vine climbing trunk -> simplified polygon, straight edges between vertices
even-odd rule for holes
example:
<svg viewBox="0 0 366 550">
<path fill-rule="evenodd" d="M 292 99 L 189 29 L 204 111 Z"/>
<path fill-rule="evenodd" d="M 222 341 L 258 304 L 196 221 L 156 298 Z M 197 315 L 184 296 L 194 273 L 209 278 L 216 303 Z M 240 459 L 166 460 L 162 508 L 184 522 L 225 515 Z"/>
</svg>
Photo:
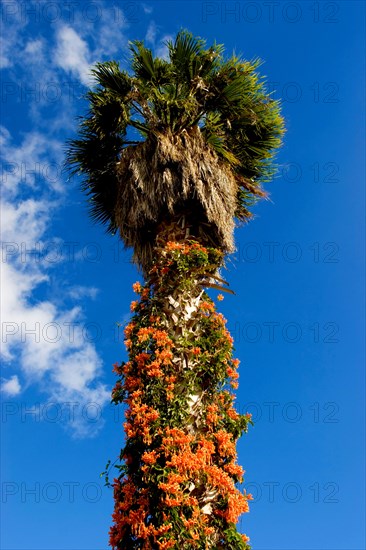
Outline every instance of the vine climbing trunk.
<svg viewBox="0 0 366 550">
<path fill-rule="evenodd" d="M 217 286 L 223 282 L 217 273 L 224 260 L 222 252 L 203 243 L 197 235 L 191 235 L 185 224 L 174 221 L 161 227 L 154 251 L 154 261 L 144 286 L 137 282 L 133 288 L 140 298 L 131 304 L 133 316 L 125 331 L 125 342 L 129 355 L 128 362 L 114 365 L 119 378 L 112 393 L 113 402 L 126 404 L 125 443 L 120 455 L 119 475 L 114 481 L 115 506 L 109 542 L 114 549 L 215 549 L 246 549 L 249 538 L 238 533 L 236 526 L 239 515 L 248 510 L 249 495 L 239 489 L 236 484 L 242 481 L 244 470 L 237 464 L 235 443 L 251 421 L 250 415 L 240 415 L 235 411 L 233 390 L 237 387 L 237 369 L 239 361 L 232 358 L 233 342 L 225 326 L 226 322 L 204 290 L 208 286 Z"/>
</svg>

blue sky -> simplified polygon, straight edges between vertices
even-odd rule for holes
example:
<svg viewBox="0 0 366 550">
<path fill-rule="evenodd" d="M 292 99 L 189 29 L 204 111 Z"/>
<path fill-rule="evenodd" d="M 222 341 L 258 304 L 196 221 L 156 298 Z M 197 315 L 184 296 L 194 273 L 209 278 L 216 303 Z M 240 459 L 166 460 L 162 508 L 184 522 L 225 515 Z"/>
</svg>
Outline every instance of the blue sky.
<svg viewBox="0 0 366 550">
<path fill-rule="evenodd" d="M 254 221 L 236 231 L 237 252 L 231 257 L 225 275 L 236 295 L 219 304 L 235 339 L 236 354 L 241 360 L 237 407 L 242 412 L 251 411 L 256 425 L 238 444 L 239 461 L 246 470 L 246 487 L 254 496 L 250 513 L 243 517 L 239 528 L 250 536 L 254 550 L 360 550 L 365 548 L 364 529 L 364 203 L 364 4 L 360 2 L 200 2 L 4 1 L 1 7 L 2 27 L 1 139 L 2 143 L 2 449 L 2 548 L 9 550 L 99 550 L 107 548 L 113 494 L 99 477 L 108 458 L 115 459 L 123 442 L 123 411 L 109 405 L 109 396 L 114 380 L 111 364 L 126 357 L 118 324 L 128 321 L 132 282 L 141 279 L 119 241 L 91 223 L 77 177 L 69 181 L 62 167 L 66 139 L 75 135 L 75 117 L 86 109 L 82 96 L 90 82 L 89 67 L 98 60 L 117 59 L 126 64 L 129 40 L 142 39 L 160 55 L 164 55 L 164 41 L 184 27 L 212 42 L 224 43 L 228 54 L 234 50 L 247 58 L 260 57 L 265 61 L 262 69 L 277 97 L 282 97 L 287 133 L 278 159 L 280 167 L 277 177 L 268 187 L 271 200 L 256 205 Z"/>
</svg>

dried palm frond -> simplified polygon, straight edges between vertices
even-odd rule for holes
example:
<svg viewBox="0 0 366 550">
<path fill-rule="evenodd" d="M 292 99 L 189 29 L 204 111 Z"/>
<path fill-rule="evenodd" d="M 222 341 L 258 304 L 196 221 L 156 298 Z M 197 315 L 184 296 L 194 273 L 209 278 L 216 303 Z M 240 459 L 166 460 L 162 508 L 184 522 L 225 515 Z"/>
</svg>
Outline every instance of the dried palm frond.
<svg viewBox="0 0 366 550">
<path fill-rule="evenodd" d="M 181 213 L 185 214 L 186 226 L 190 228 L 190 233 L 207 243 L 211 241 L 228 253 L 234 250 L 233 234 L 235 213 L 237 204 L 237 185 L 234 175 L 204 140 L 198 126 L 176 135 L 170 133 L 155 135 L 138 146 L 124 148 L 117 170 L 118 189 L 116 201 L 115 216 L 121 237 L 127 246 L 133 247 L 136 261 L 146 269 L 151 260 L 152 248 L 155 242 L 159 225 L 165 220 L 171 219 Z M 151 246 L 146 248 L 146 241 L 150 241 Z"/>
</svg>

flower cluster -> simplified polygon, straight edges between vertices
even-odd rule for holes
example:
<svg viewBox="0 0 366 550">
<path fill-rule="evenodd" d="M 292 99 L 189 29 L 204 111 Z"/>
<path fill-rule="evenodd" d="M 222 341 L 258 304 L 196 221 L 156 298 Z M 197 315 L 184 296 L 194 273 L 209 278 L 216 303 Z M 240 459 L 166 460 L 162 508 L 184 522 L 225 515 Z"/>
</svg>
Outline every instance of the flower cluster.
<svg viewBox="0 0 366 550">
<path fill-rule="evenodd" d="M 222 315 L 216 312 L 214 303 L 202 289 L 201 281 L 221 265 L 222 253 L 191 241 L 183 242 L 169 242 L 160 249 L 146 286 L 136 282 L 133 289 L 140 297 L 132 306 L 134 316 L 125 329 L 125 342 L 129 355 L 129 361 L 113 367 L 119 378 L 112 393 L 113 402 L 126 404 L 125 445 L 121 452 L 120 474 L 114 481 L 115 506 L 109 544 L 116 550 L 125 548 L 164 549 L 224 548 L 229 550 L 248 549 L 248 538 L 238 533 L 235 526 L 240 515 L 248 510 L 248 501 L 252 497 L 239 490 L 238 485 L 243 479 L 244 470 L 236 463 L 236 441 L 251 422 L 250 415 L 240 415 L 235 411 L 232 389 L 237 387 L 239 361 L 232 358 L 233 342 Z"/>
</svg>

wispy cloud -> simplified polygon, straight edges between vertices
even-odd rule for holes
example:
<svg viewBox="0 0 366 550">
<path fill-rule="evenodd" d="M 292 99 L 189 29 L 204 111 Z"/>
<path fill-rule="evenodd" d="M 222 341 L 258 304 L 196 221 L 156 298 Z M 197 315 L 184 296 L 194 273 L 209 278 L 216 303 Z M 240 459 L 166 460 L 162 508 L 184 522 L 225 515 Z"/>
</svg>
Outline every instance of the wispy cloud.
<svg viewBox="0 0 366 550">
<path fill-rule="evenodd" d="M 21 385 L 25 388 L 36 382 L 48 398 L 56 402 L 68 400 L 84 404 L 95 400 L 101 407 L 109 400 L 109 391 L 98 379 L 102 373 L 102 362 L 93 343 L 86 337 L 81 300 L 96 296 L 98 289 L 75 285 L 69 294 L 75 305 L 70 308 L 63 306 L 62 300 L 42 299 L 38 292 L 41 285 L 49 285 L 48 271 L 51 266 L 46 263 L 32 261 L 32 251 L 46 239 L 46 232 L 61 198 L 63 189 L 59 184 L 45 185 L 45 171 L 41 167 L 57 165 L 60 143 L 36 132 L 25 134 L 18 146 L 14 144 L 7 129 L 3 128 L 1 133 L 3 149 L 3 163 L 5 167 L 3 193 L 1 204 L 2 216 L 2 261 L 1 265 L 2 293 L 1 299 L 2 309 L 2 357 L 5 362 L 5 368 L 10 370 L 16 369 L 17 373 L 5 378 L 1 388 L 8 396 L 21 394 Z M 82 418 L 76 417 L 73 421 L 74 434 L 87 435 L 87 428 Z M 21 165 L 27 165 L 28 172 L 21 169 Z M 38 164 L 39 174 L 33 167 Z M 22 253 L 23 249 L 27 251 L 26 258 Z"/>
<path fill-rule="evenodd" d="M 2 19 L 2 24 L 0 38 L 0 69 L 8 69 L 14 65 L 17 56 L 17 52 L 22 49 L 24 42 L 23 31 L 27 24 L 27 22 L 21 13 L 20 7 L 20 3 L 17 1 L 5 3 L 1 11 Z"/>
<path fill-rule="evenodd" d="M 23 133 L 21 142 L 15 145 L 7 128 L 0 126 L 0 141 L 2 148 L 3 167 L 2 174 L 2 181 L 3 187 L 6 193 L 6 197 L 15 196 L 26 188 L 34 190 L 42 188 L 59 192 L 63 191 L 63 186 L 61 177 L 61 169 L 63 158 L 62 142 L 48 135 L 37 130 Z M 43 185 L 47 182 L 47 186 Z"/>
<path fill-rule="evenodd" d="M 155 46 L 156 37 L 157 33 L 157 27 L 155 22 L 153 21 L 151 21 L 148 27 L 145 37 L 145 41 Z"/>
<path fill-rule="evenodd" d="M 55 64 L 66 72 L 79 79 L 85 86 L 89 86 L 92 81 L 90 71 L 90 67 L 94 60 L 92 60 L 88 45 L 77 33 L 71 26 L 63 25 L 58 30 L 56 38 L 56 44 L 54 58 Z"/>
<path fill-rule="evenodd" d="M 142 2 L 142 7 L 144 11 L 145 14 L 151 14 L 153 11 L 153 7 L 150 5 L 143 3 Z"/>
<path fill-rule="evenodd" d="M 37 383 L 48 399 L 56 403 L 75 402 L 84 405 L 94 402 L 101 408 L 109 401 L 110 392 L 106 386 L 98 380 L 102 374 L 102 361 L 97 352 L 94 343 L 89 341 L 85 328 L 85 317 L 80 306 L 64 310 L 50 300 L 34 300 L 34 294 L 40 284 L 47 281 L 47 275 L 38 270 L 25 269 L 21 271 L 12 265 L 6 264 L 2 266 L 2 288 L 6 289 L 2 296 L 2 336 L 2 355 L 5 370 L 15 368 L 19 371 L 4 383 L 1 388 L 9 395 L 20 394 L 19 375 L 22 375 L 24 387 Z M 74 431 L 86 435 L 87 430 L 82 418 L 74 418 Z"/>
<path fill-rule="evenodd" d="M 99 289 L 94 287 L 77 286 L 73 286 L 68 290 L 68 294 L 70 298 L 75 299 L 79 299 L 87 297 L 88 298 L 94 299 L 96 298 L 99 291 Z"/>
<path fill-rule="evenodd" d="M 21 390 L 21 388 L 18 377 L 17 375 L 14 375 L 8 379 L 2 379 L 1 384 L 1 389 L 6 395 L 11 396 L 15 396 L 19 394 Z"/>
<path fill-rule="evenodd" d="M 145 41 L 155 52 L 156 56 L 160 57 L 164 59 L 168 59 L 169 49 L 168 51 L 167 42 L 173 40 L 173 36 L 169 34 L 166 34 L 159 38 L 158 39 L 159 32 L 159 28 L 156 24 L 154 20 L 151 20 L 148 26 L 147 31 L 145 37 Z"/>
</svg>

